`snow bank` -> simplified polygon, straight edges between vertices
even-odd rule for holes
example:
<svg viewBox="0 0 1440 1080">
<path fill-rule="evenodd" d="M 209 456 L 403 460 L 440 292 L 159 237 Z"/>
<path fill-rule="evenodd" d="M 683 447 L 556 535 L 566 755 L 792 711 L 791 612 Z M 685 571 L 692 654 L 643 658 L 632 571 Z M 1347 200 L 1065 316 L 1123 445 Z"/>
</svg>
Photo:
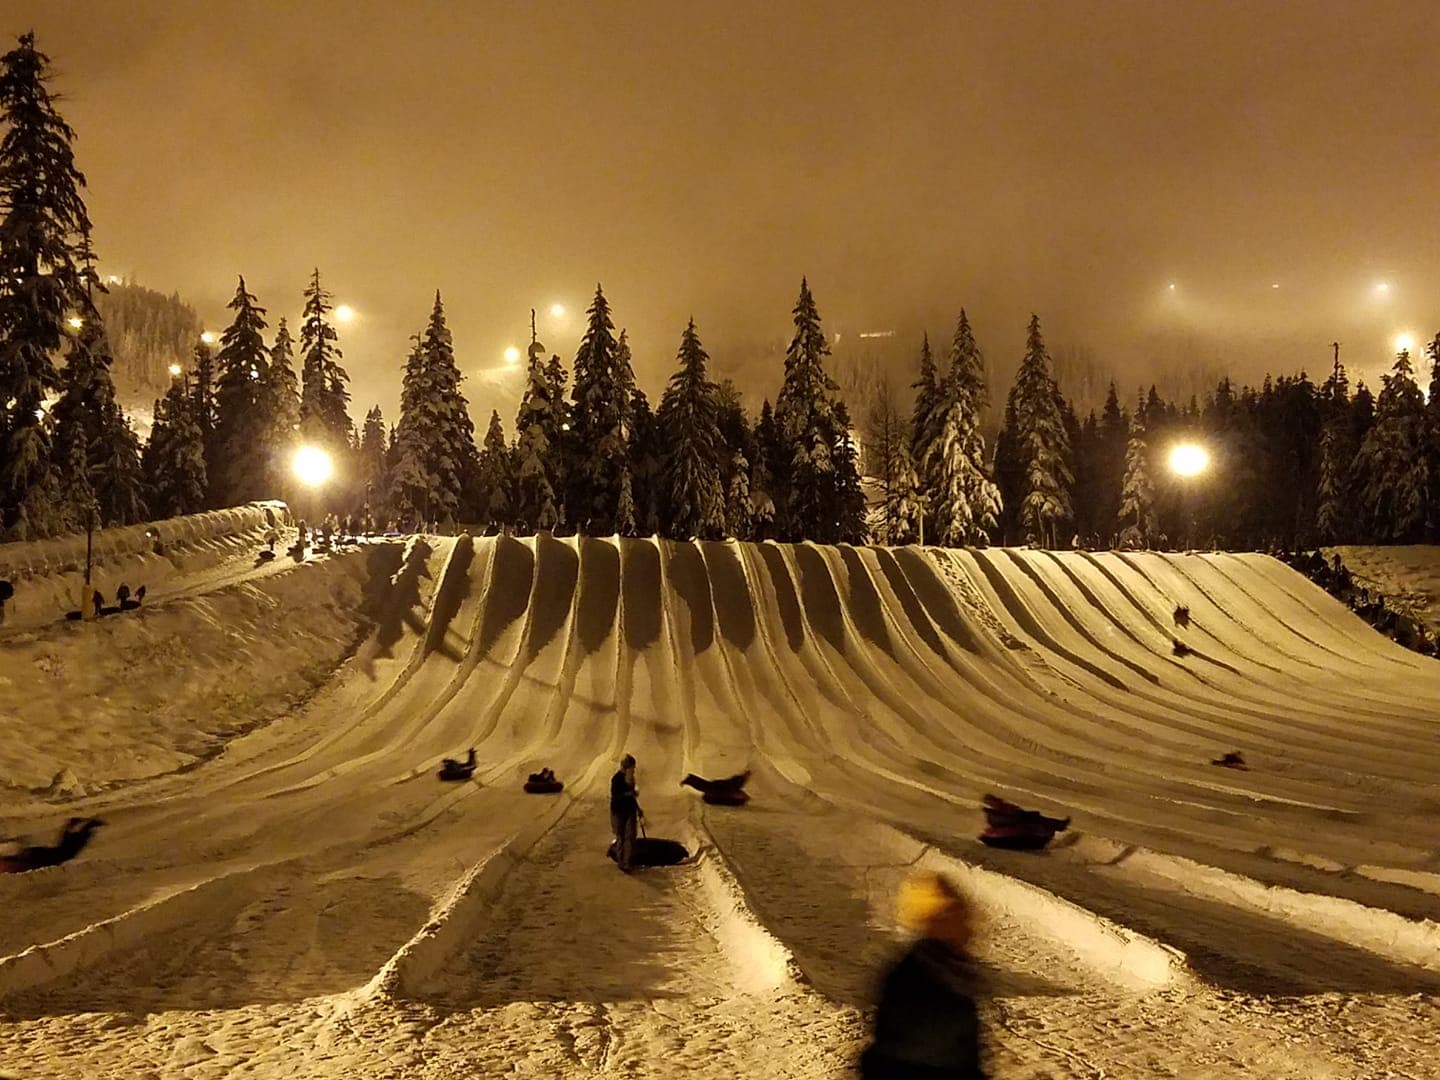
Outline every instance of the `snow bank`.
<svg viewBox="0 0 1440 1080">
<path fill-rule="evenodd" d="M 1283 886 L 1273 885 L 1183 857 L 1084 836 L 1078 842 L 1062 849 L 1066 856 L 1088 863 L 1103 864 L 1108 872 L 1140 880 L 1148 876 L 1165 880 L 1186 893 L 1257 911 L 1307 932 L 1343 941 L 1400 963 L 1440 972 L 1440 924 L 1427 919 L 1411 919 L 1390 911 L 1374 908 L 1346 898 L 1309 893 Z M 1391 878 L 1404 876 L 1389 870 Z"/>
<path fill-rule="evenodd" d="M 1072 951 L 1085 964 L 1106 980 L 1134 989 L 1156 989 L 1172 983 L 1186 974 L 1184 954 L 1030 883 L 927 849 L 914 865 L 951 876 L 987 916 L 1002 915 Z"/>
<path fill-rule="evenodd" d="M 55 797 L 186 768 L 218 752 L 230 738 L 282 716 L 313 693 L 355 647 L 365 622 L 365 587 L 371 564 L 379 560 L 385 546 L 371 546 L 362 551 L 344 553 L 251 582 L 88 623 L 63 623 L 9 640 L 0 656 L 0 699 L 5 701 L 7 737 L 0 741 L 0 787 L 41 790 L 64 772 L 65 783 L 51 793 Z"/>
<path fill-rule="evenodd" d="M 125 527 L 97 530 L 92 537 L 92 584 L 109 598 L 122 580 L 135 589 L 143 583 L 152 594 L 160 584 L 182 574 L 192 574 L 237 553 L 237 547 L 257 547 L 266 530 L 289 523 L 289 510 L 283 502 L 270 501 Z M 16 590 L 0 626 L 37 625 L 57 619 L 78 606 L 83 591 L 88 539 L 84 534 L 70 534 L 50 539 L 0 544 L 0 579 L 10 580 Z"/>
</svg>

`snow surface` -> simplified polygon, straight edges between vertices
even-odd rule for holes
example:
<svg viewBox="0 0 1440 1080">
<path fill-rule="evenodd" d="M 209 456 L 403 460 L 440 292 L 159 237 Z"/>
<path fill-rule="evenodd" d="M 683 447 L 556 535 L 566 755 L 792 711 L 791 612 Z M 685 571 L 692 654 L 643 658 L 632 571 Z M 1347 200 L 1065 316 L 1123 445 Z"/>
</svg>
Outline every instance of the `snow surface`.
<svg viewBox="0 0 1440 1080">
<path fill-rule="evenodd" d="M 0 879 L 0 1069 L 21 1076 L 415 1076 L 841 1077 L 851 1072 L 878 968 L 900 945 L 888 912 L 897 883 L 919 866 L 955 873 L 984 913 L 976 949 L 991 1068 L 995 1077 L 1439 1076 L 1440 882 L 1436 701 L 1440 664 L 1393 645 L 1289 568 L 1262 556 L 967 551 L 467 536 L 378 543 L 300 565 L 283 559 L 235 579 L 203 567 L 153 607 L 89 624 L 52 624 L 0 639 L 5 736 L 0 746 L 0 835 L 50 836 L 70 814 L 97 814 L 109 822 L 67 866 Z M 688 865 L 623 876 L 607 859 L 606 782 L 622 752 L 635 753 L 650 835 L 678 837 L 697 855 Z M 992 851 L 975 842 L 987 790 L 1074 821 L 1044 855 Z M 723 776 L 750 766 L 752 802 L 741 810 L 705 806 L 677 781 L 686 772 Z M 473 782 L 446 786 L 433 777 L 439 758 L 475 745 L 481 761 Z M 519 782 L 545 764 L 568 783 L 560 797 L 525 796 Z M 1208 765 L 1228 749 L 1244 753 L 1249 772 Z M 1190 607 L 1190 629 L 1173 626 L 1175 605 Z"/>
<path fill-rule="evenodd" d="M 1358 584 L 1384 595 L 1387 605 L 1419 620 L 1434 634 L 1440 635 L 1440 547 L 1429 545 L 1401 545 L 1397 546 L 1341 546 L 1323 549 L 1327 558 L 1337 553 Z"/>
</svg>

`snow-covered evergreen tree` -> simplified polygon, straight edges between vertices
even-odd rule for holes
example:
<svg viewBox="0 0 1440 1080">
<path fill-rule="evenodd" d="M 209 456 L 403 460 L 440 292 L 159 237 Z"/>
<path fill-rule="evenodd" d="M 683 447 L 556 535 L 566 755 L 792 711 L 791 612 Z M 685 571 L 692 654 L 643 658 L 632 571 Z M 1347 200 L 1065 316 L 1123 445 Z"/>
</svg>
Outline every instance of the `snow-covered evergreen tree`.
<svg viewBox="0 0 1440 1080">
<path fill-rule="evenodd" d="M 1119 541 L 1121 548 L 1134 549 L 1148 548 L 1155 539 L 1156 531 L 1153 493 L 1149 476 L 1149 453 L 1144 429 L 1137 417 L 1132 419 L 1127 447 L 1118 523 L 1120 527 Z"/>
<path fill-rule="evenodd" d="M 268 375 L 268 350 L 263 339 L 265 309 L 259 306 L 254 295 L 248 293 L 242 276 L 228 308 L 235 312 L 231 325 L 223 332 L 216 360 L 214 460 L 206 463 L 210 473 L 212 506 L 230 506 L 274 495 L 269 486 L 274 472 L 270 449 L 275 420 L 270 409 L 271 399 L 264 389 Z"/>
<path fill-rule="evenodd" d="M 1123 487 L 1130 426 L 1129 419 L 1120 403 L 1116 387 L 1113 380 L 1109 386 L 1105 403 L 1097 427 L 1096 464 L 1094 491 L 1095 504 L 1092 517 L 1094 537 L 1103 545 L 1113 544 L 1118 534 L 1119 509 Z"/>
<path fill-rule="evenodd" d="M 451 335 L 446 324 L 441 296 L 438 292 L 426 330 L 415 340 L 402 385 L 401 414 L 396 430 L 398 456 L 391 480 L 398 510 L 409 519 L 423 522 L 457 520 L 463 515 L 462 498 L 471 480 L 478 456 L 467 402 L 459 387 L 462 379 L 454 358 Z"/>
<path fill-rule="evenodd" d="M 468 402 L 459 385 L 463 380 L 454 356 L 452 336 L 446 324 L 441 296 L 437 290 L 434 306 L 422 342 L 432 398 L 430 412 L 434 419 L 432 471 L 438 484 L 432 495 L 432 515 L 438 519 L 459 520 L 464 510 L 462 498 L 478 458 L 473 422 L 469 416 Z"/>
<path fill-rule="evenodd" d="M 1400 351 L 1390 374 L 1383 376 L 1383 389 L 1376 400 L 1374 425 L 1365 436 L 1354 463 L 1362 518 L 1371 537 L 1382 542 L 1413 542 L 1421 538 L 1428 520 L 1429 464 L 1426 449 L 1426 414 L 1424 396 L 1415 381 L 1409 351 Z"/>
<path fill-rule="evenodd" d="M 655 415 L 643 391 L 638 386 L 633 390 L 630 412 L 629 467 L 632 480 L 632 497 L 635 507 L 637 531 L 643 535 L 657 535 L 661 530 L 665 501 L 663 477 L 664 444 Z"/>
<path fill-rule="evenodd" d="M 826 374 L 822 360 L 830 351 L 821 328 L 819 311 L 804 278 L 793 314 L 796 331 L 786 355 L 784 380 L 773 417 L 786 452 L 770 465 L 779 495 L 775 502 L 782 535 L 790 539 L 811 539 L 821 543 L 858 542 L 864 533 L 864 497 L 859 481 L 858 457 L 837 384 Z"/>
<path fill-rule="evenodd" d="M 942 378 L 937 370 L 927 333 L 923 337 L 918 379 L 911 385 L 916 392 L 910 427 L 911 442 L 909 458 L 913 462 L 922 462 L 931 456 L 931 447 L 939 436 L 944 410 L 941 387 Z"/>
<path fill-rule="evenodd" d="M 578 530 L 593 535 L 606 535 L 618 530 L 622 490 L 628 494 L 628 442 L 624 423 L 630 406 L 628 392 L 634 383 L 615 335 L 609 306 L 599 285 L 588 313 L 588 326 L 575 360 L 569 436 L 567 517 Z"/>
<path fill-rule="evenodd" d="M 1029 537 L 1046 546 L 1055 547 L 1062 529 L 1072 519 L 1071 488 L 1073 481 L 1070 438 L 1067 432 L 1061 397 L 1042 338 L 1038 316 L 1031 315 L 1026 350 L 1007 404 L 1007 422 L 1013 421 L 1013 448 L 1023 481 L 1019 510 L 1019 524 Z"/>
<path fill-rule="evenodd" d="M 498 412 L 493 410 L 478 463 L 478 487 L 481 498 L 481 520 L 492 530 L 498 530 L 510 525 L 514 518 L 514 493 L 515 479 L 513 465 L 513 453 L 506 441 L 502 422 Z"/>
<path fill-rule="evenodd" d="M 986 404 L 984 362 L 965 313 L 962 308 L 953 339 L 948 371 L 936 387 L 936 398 L 930 421 L 937 429 L 928 443 L 919 469 L 928 499 L 934 529 L 933 542 L 949 545 L 984 544 L 998 523 L 1001 506 L 999 490 L 986 473 L 984 440 L 980 432 L 980 417 Z"/>
<path fill-rule="evenodd" d="M 272 491 L 285 493 L 287 497 L 291 496 L 292 481 L 287 466 L 300 438 L 300 400 L 298 384 L 293 365 L 294 341 L 285 319 L 280 318 L 263 382 L 263 391 L 268 398 L 267 407 L 273 425 L 266 442 L 271 464 L 270 487 Z"/>
<path fill-rule="evenodd" d="M 332 295 L 322 287 L 317 267 L 305 290 L 300 343 L 301 367 L 300 421 L 302 434 L 307 442 L 323 446 L 338 458 L 350 444 L 352 425 L 348 412 L 349 394 L 347 387 L 349 376 L 341 364 L 342 353 L 338 346 L 338 334 L 328 317 L 333 310 Z"/>
<path fill-rule="evenodd" d="M 419 334 L 413 337 L 402 380 L 400 418 L 392 433 L 392 445 L 389 455 L 389 506 L 401 522 L 420 527 L 430 520 L 430 496 L 438 480 L 428 469 L 430 440 L 428 429 L 431 425 L 426 405 L 433 395 Z"/>
<path fill-rule="evenodd" d="M 918 477 L 910 457 L 911 437 L 910 423 L 896 407 L 892 389 L 888 382 L 882 382 L 872 401 L 869 416 L 868 433 L 870 457 L 873 463 L 869 471 L 879 484 L 881 498 L 876 511 L 873 533 L 878 544 L 897 545 L 913 542 L 917 538 L 921 503 Z"/>
<path fill-rule="evenodd" d="M 359 457 L 360 478 L 363 490 L 364 503 L 370 513 L 380 517 L 388 510 L 389 477 L 388 472 L 388 433 L 381 408 L 376 404 L 367 413 L 362 430 Z"/>
<path fill-rule="evenodd" d="M 74 311 L 87 312 L 89 289 L 95 280 L 89 243 L 90 223 L 81 192 L 86 180 L 75 166 L 71 144 L 75 133 L 56 111 L 48 86 L 50 59 L 35 48 L 34 33 L 25 33 L 0 62 L 0 215 L 0 403 L 0 532 L 18 539 L 48 535 L 64 525 L 56 511 L 64 502 L 43 416 L 43 402 L 61 383 L 54 359 L 67 338 L 66 319 Z M 59 468 L 68 472 L 72 463 L 64 462 Z"/>
<path fill-rule="evenodd" d="M 61 375 L 62 393 L 49 415 L 54 427 L 54 452 L 56 465 L 63 470 L 66 489 L 76 494 L 64 511 L 68 528 L 83 529 L 92 506 L 98 515 L 97 525 L 127 525 L 140 519 L 143 513 L 142 482 L 138 441 L 118 404 L 110 371 L 112 361 L 105 331 L 97 311 L 88 304 L 72 339 Z M 85 485 L 74 485 L 71 465 L 84 461 Z"/>
<path fill-rule="evenodd" d="M 198 513 L 205 508 L 207 486 L 203 439 L 196 412 L 195 398 L 183 378 L 176 378 L 163 398 L 156 402 L 154 423 L 142 456 L 142 470 L 146 478 L 147 506 L 150 513 L 158 518 Z"/>
<path fill-rule="evenodd" d="M 680 365 L 669 382 L 658 412 L 658 423 L 665 440 L 663 481 L 669 515 L 663 525 L 667 535 L 675 539 L 718 538 L 725 533 L 724 506 L 726 496 L 721 484 L 723 443 L 719 428 L 717 388 L 705 373 L 708 356 L 699 340 L 693 317 L 684 332 L 677 356 Z"/>
<path fill-rule="evenodd" d="M 750 517 L 751 539 L 760 540 L 775 538 L 776 533 L 778 485 L 776 478 L 776 463 L 786 458 L 783 443 L 770 401 L 765 398 L 755 429 L 755 454 L 749 483 L 751 512 Z"/>
<path fill-rule="evenodd" d="M 556 403 L 555 398 L 560 391 L 555 381 L 557 368 L 560 379 L 564 374 L 556 356 L 551 367 L 543 359 L 543 349 L 532 344 L 526 382 L 516 421 L 516 442 L 514 450 L 515 484 L 513 519 L 520 531 L 553 530 L 561 520 L 558 469 L 564 449 L 561 443 L 563 435 L 563 406 Z"/>
</svg>

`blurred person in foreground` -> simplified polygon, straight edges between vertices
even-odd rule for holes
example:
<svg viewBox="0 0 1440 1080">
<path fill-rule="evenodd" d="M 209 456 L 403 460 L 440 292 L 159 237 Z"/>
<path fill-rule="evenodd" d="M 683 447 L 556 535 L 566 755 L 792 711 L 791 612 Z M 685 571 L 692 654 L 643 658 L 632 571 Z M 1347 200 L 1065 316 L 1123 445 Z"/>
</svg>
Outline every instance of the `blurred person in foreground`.
<svg viewBox="0 0 1440 1080">
<path fill-rule="evenodd" d="M 920 937 L 884 977 L 879 997 L 873 1041 L 860 1059 L 861 1080 L 986 1080 L 981 1065 L 977 1008 L 967 990 L 971 977 L 965 951 L 973 935 L 973 909 L 953 883 L 939 873 L 925 872 L 909 879 L 901 887 L 897 901 L 898 922 Z"/>
</svg>

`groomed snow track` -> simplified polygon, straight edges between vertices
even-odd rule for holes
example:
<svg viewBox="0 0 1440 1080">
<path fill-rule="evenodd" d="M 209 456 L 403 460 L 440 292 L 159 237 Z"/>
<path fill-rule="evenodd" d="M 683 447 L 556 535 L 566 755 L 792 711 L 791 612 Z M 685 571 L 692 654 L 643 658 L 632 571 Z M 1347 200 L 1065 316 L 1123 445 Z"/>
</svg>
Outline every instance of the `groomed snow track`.
<svg viewBox="0 0 1440 1080">
<path fill-rule="evenodd" d="M 854 1052 L 876 966 L 894 945 L 885 914 L 896 884 L 917 865 L 944 868 L 964 881 L 988 917 L 979 952 L 992 996 L 997 1075 L 1147 1075 L 1163 1014 L 1178 1073 L 1365 1076 L 1356 1063 L 1409 1051 L 1354 1032 L 1433 1022 L 1440 981 L 1440 664 L 1395 647 L 1298 574 L 1263 556 L 1062 553 L 542 538 L 417 539 L 397 561 L 389 614 L 301 717 L 246 739 L 196 772 L 63 809 L 107 817 L 97 843 L 69 867 L 1 879 L 0 1006 L 0 1066 L 27 1075 L 177 1074 L 444 1075 L 456 1065 L 531 1075 L 841 1076 Z M 650 833 L 680 837 L 698 856 L 687 866 L 624 878 L 606 860 L 605 782 L 623 750 L 636 754 Z M 1074 821 L 1045 855 L 996 852 L 977 844 L 980 796 L 990 791 Z M 753 802 L 740 812 L 704 807 L 677 784 L 685 772 L 723 776 L 750 767 Z M 1344 1001 L 1360 1010 L 1325 1026 L 1285 1011 L 1287 1001 Z M 474 745 L 481 763 L 472 783 L 439 784 L 435 764 Z M 545 764 L 568 783 L 560 797 L 525 796 L 519 782 Z M 1208 764 L 1230 749 L 1244 753 L 1248 772 Z"/>
</svg>

